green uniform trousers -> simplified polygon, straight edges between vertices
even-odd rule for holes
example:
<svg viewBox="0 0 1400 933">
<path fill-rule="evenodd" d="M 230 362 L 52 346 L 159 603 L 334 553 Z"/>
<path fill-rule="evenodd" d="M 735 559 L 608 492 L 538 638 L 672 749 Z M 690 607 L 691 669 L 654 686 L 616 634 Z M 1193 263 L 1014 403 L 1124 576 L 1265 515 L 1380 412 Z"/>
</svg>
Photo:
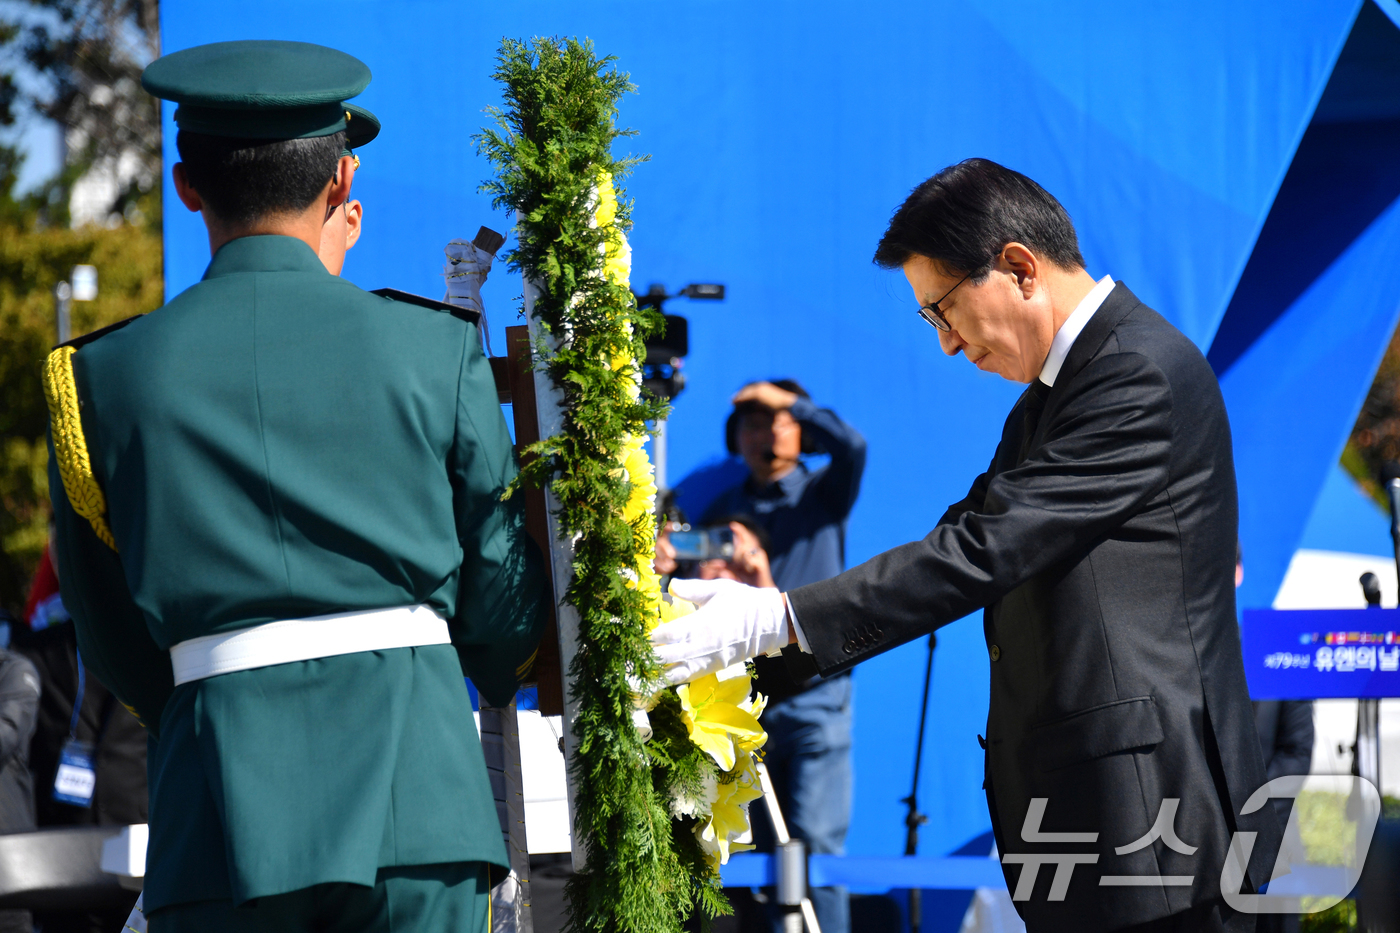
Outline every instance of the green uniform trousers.
<svg viewBox="0 0 1400 933">
<path fill-rule="evenodd" d="M 211 900 L 174 904 L 148 915 L 149 933 L 407 933 L 487 933 L 490 895 L 486 863 L 460 862 L 434 865 L 387 867 L 379 869 L 374 887 L 345 883 L 327 883 L 278 895 L 262 897 L 236 908 L 230 900 Z"/>
</svg>

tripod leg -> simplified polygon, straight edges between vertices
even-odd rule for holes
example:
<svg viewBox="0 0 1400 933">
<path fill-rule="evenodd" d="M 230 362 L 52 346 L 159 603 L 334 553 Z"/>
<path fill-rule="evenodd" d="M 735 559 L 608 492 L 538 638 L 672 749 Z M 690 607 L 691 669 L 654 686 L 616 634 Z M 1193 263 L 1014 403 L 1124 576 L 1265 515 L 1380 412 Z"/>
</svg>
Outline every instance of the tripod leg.
<svg viewBox="0 0 1400 933">
<path fill-rule="evenodd" d="M 784 933 L 802 933 L 804 922 L 808 933 L 821 933 L 813 905 L 806 892 L 806 870 L 800 871 L 800 877 L 794 877 L 797 873 L 784 872 L 781 862 L 778 867 L 779 883 L 779 903 L 789 906 L 797 906 L 798 910 L 790 910 L 784 917 Z M 775 833 L 778 850 L 775 854 L 775 859 L 783 859 L 785 849 L 792 847 L 802 859 L 805 867 L 805 853 L 800 842 L 794 842 L 789 835 L 770 775 L 763 762 L 759 761 L 756 765 L 764 798 Z"/>
</svg>

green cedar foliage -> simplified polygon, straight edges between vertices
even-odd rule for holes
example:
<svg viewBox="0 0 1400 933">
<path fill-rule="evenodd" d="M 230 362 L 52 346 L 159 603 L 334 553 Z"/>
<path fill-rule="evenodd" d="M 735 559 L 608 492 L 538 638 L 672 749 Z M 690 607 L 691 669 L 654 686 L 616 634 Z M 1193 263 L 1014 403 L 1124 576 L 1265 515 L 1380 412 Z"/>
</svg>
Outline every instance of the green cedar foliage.
<svg viewBox="0 0 1400 933">
<path fill-rule="evenodd" d="M 46 429 L 48 417 L 40 380 L 40 365 L 55 341 L 54 285 L 67 278 L 74 264 L 91 264 L 98 268 L 99 295 L 96 301 L 71 303 L 72 333 L 78 335 L 159 306 L 163 295 L 159 186 L 142 199 L 142 212 L 150 220 L 142 225 L 122 224 L 114 229 L 90 225 L 77 229 L 43 224 L 49 201 L 47 190 L 21 198 L 13 193 L 21 157 L 12 149 L 0 146 L 0 606 L 19 616 L 47 538 L 48 504 Z"/>
<path fill-rule="evenodd" d="M 671 933 L 697 909 L 704 921 L 729 908 L 694 834 L 694 820 L 672 820 L 667 804 L 675 790 L 697 791 L 715 767 L 688 738 L 676 695 L 668 691 L 651 714 L 654 738 L 643 744 L 632 722 L 635 683 L 654 680 L 659 672 L 646 633 L 647 605 L 625 576 L 654 530 L 645 517 L 630 527 L 620 516 L 630 489 L 617 461 L 625 439 L 666 414 L 666 404 L 651 397 L 631 398 L 631 374 L 608 364 L 620 355 L 636 360 L 645 357 L 644 338 L 662 323 L 656 311 L 639 308 L 629 288 L 611 284 L 603 277 L 604 232 L 592 225 L 596 184 L 602 170 L 619 180 L 644 158 L 613 159 L 612 143 L 632 132 L 615 127 L 618 101 L 634 88 L 609 57 L 599 59 L 587 40 L 540 38 L 527 42 L 503 40 L 494 77 L 504 86 L 505 107 L 491 110 L 496 122 L 475 140 L 498 174 L 481 189 L 493 195 L 495 206 L 517 211 L 516 248 L 504 257 L 539 290 L 533 311 L 546 333 L 535 349 L 542 366 L 563 393 L 564 430 L 531 447 L 520 481 L 550 485 L 558 501 L 561 535 L 574 541 L 574 576 L 563 598 L 580 616 L 579 649 L 570 666 L 571 689 L 580 706 L 573 726 L 577 751 L 570 765 L 576 790 L 574 828 L 586 846 L 587 860 L 569 884 L 570 928 L 575 933 Z M 618 226 L 629 228 L 630 206 L 619 188 Z"/>
</svg>

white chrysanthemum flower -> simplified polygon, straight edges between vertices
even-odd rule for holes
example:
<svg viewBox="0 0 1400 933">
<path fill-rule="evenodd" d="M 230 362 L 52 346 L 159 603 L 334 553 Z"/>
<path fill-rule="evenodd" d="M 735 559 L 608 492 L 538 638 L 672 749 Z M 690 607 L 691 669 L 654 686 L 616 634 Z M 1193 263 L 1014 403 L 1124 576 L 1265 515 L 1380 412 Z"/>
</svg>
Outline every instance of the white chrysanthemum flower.
<svg viewBox="0 0 1400 933">
<path fill-rule="evenodd" d="M 688 816 L 703 820 L 709 818 L 713 805 L 719 798 L 719 788 L 716 776 L 712 773 L 706 775 L 699 798 L 692 798 L 680 792 L 674 794 L 670 802 L 670 814 L 677 819 Z"/>
</svg>

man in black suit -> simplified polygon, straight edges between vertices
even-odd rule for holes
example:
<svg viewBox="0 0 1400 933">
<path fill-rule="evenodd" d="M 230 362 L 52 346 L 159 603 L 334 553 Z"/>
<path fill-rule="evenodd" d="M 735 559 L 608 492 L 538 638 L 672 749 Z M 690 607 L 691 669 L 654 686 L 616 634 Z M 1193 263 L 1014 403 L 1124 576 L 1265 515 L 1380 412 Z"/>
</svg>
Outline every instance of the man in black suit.
<svg viewBox="0 0 1400 933">
<path fill-rule="evenodd" d="M 1031 385 L 1009 415 L 990 466 L 923 540 L 897 547 L 831 579 L 779 594 L 728 581 L 672 585 L 677 594 L 704 604 L 700 611 L 657 629 L 652 639 L 673 683 L 796 641 L 828 677 L 981 608 L 992 675 L 984 788 L 1012 897 L 1031 931 L 1253 931 L 1255 916 L 1232 909 L 1226 898 L 1264 883 L 1280 834 L 1271 806 L 1240 813 L 1265 776 L 1246 685 L 1235 616 L 1233 579 L 1237 508 L 1229 426 L 1216 378 L 1198 348 L 1121 284 L 1087 275 L 1070 218 L 1058 202 L 1031 179 L 986 160 L 972 159 L 948 168 L 918 186 L 893 217 L 874 258 L 879 266 L 902 269 L 947 355 L 962 353 L 980 369 Z M 1234 834 L 1253 847 L 1246 881 L 1222 891 L 1222 870 Z"/>
</svg>

